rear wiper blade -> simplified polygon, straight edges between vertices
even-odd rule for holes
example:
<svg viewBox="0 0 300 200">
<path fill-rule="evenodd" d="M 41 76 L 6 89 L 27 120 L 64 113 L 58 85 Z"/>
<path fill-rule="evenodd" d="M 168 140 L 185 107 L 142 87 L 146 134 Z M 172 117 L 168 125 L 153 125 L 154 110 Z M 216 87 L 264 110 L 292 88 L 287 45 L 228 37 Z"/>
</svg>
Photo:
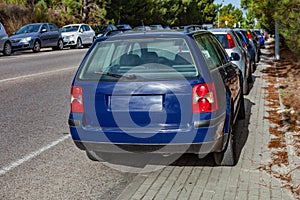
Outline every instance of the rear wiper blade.
<svg viewBox="0 0 300 200">
<path fill-rule="evenodd" d="M 136 79 L 136 75 L 134 74 L 125 75 L 121 74 L 113 73 L 98 71 L 94 72 L 97 74 L 111 76 L 111 77 L 120 78 L 132 79 Z"/>
</svg>

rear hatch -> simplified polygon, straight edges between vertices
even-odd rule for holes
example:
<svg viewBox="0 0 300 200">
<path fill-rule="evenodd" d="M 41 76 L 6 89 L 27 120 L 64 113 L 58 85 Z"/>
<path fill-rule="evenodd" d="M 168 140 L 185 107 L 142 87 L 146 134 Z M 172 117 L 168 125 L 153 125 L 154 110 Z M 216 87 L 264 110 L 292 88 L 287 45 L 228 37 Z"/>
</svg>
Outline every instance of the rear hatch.
<svg viewBox="0 0 300 200">
<path fill-rule="evenodd" d="M 143 132 L 147 131 L 152 131 L 168 129 L 185 129 L 190 127 L 192 122 L 192 89 L 190 81 L 180 80 L 182 81 L 138 82 L 105 82 L 90 84 L 82 84 L 84 104 L 84 126 L 94 128 L 111 129 L 111 131 L 120 129 L 128 131 L 133 130 L 137 131 L 141 128 Z"/>
</svg>

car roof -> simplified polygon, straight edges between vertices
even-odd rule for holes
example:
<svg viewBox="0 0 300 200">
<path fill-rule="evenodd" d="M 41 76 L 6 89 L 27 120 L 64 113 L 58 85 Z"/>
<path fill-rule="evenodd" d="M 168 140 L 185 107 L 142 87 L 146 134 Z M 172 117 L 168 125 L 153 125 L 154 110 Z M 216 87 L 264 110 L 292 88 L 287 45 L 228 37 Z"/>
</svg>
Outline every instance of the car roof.
<svg viewBox="0 0 300 200">
<path fill-rule="evenodd" d="M 234 30 L 230 28 L 211 28 L 213 29 L 208 29 L 208 31 L 213 32 L 219 32 L 222 33 L 220 32 L 226 33 L 231 32 Z"/>
<path fill-rule="evenodd" d="M 70 26 L 74 26 L 87 25 L 87 24 L 82 23 L 80 24 L 71 24 L 65 25 L 62 27 Z"/>
<path fill-rule="evenodd" d="M 125 32 L 112 36 L 113 37 L 122 37 L 120 38 L 129 37 L 156 37 L 167 36 L 165 37 L 172 36 L 178 36 L 180 37 L 185 36 L 192 35 L 196 33 L 211 33 L 208 31 L 204 30 L 200 30 L 192 32 L 185 32 L 182 30 L 150 30 L 148 31 L 139 30 L 135 31 L 131 31 Z"/>
</svg>

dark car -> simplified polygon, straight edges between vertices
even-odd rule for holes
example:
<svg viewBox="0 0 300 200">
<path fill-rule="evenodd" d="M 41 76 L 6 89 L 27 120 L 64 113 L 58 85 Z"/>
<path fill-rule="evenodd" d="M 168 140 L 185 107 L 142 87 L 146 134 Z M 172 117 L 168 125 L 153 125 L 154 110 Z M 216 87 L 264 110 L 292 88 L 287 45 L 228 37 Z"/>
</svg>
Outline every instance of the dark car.
<svg viewBox="0 0 300 200">
<path fill-rule="evenodd" d="M 264 47 L 265 41 L 264 35 L 262 31 L 258 29 L 254 29 L 256 30 L 253 30 L 256 35 L 257 35 L 261 49 L 262 48 Z"/>
<path fill-rule="evenodd" d="M 116 29 L 123 30 L 130 30 L 133 28 L 128 24 L 119 24 L 115 26 L 118 28 Z"/>
<path fill-rule="evenodd" d="M 255 52 L 255 63 L 258 63 L 260 60 L 260 54 L 261 54 L 259 42 L 256 37 L 252 32 L 251 30 L 247 29 L 239 29 L 240 32 L 248 39 L 248 43 L 251 45 Z"/>
<path fill-rule="evenodd" d="M 89 50 L 81 63 L 73 81 L 71 89 L 71 109 L 68 121 L 72 137 L 78 148 L 85 151 L 91 160 L 109 160 L 116 155 L 127 158 L 127 154 L 137 154 L 143 158 L 153 155 L 174 155 L 186 153 L 193 153 L 203 156 L 213 152 L 216 165 L 232 165 L 236 163 L 234 147 L 237 139 L 233 135 L 232 129 L 237 119 L 245 117 L 244 100 L 242 89 L 243 80 L 241 72 L 237 66 L 231 63 L 227 53 L 212 33 L 205 31 L 186 32 L 182 31 L 145 31 L 140 32 L 127 32 L 107 38 L 98 38 Z"/>
<path fill-rule="evenodd" d="M 247 49 L 247 51 L 250 57 L 251 68 L 251 72 L 254 72 L 256 69 L 256 49 L 253 43 L 251 45 L 251 41 L 247 38 L 249 37 L 246 37 L 242 31 L 237 29 L 234 29 L 234 30 L 236 34 L 240 39 L 245 49 Z"/>
<path fill-rule="evenodd" d="M 101 37 L 105 36 L 106 33 L 114 30 L 118 30 L 117 27 L 111 24 L 106 24 L 108 25 L 92 26 L 92 27 L 96 34 L 96 37 Z"/>
<path fill-rule="evenodd" d="M 10 37 L 11 43 L 12 41 L 12 46 L 14 51 L 25 50 L 32 49 L 34 53 L 35 52 L 39 52 L 41 48 L 47 47 L 51 47 L 55 50 L 59 50 L 63 49 L 63 40 L 60 29 L 54 24 L 50 23 L 36 23 L 32 24 L 29 24 L 22 27 L 14 33 L 14 35 Z"/>
</svg>

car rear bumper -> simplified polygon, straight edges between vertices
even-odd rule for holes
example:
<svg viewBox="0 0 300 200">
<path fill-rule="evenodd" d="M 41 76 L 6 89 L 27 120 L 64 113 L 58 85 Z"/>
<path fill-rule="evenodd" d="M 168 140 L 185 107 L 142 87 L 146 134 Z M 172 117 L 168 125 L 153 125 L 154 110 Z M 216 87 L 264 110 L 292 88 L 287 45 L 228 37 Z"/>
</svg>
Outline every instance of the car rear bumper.
<svg viewBox="0 0 300 200">
<path fill-rule="evenodd" d="M 192 153 L 201 155 L 206 154 L 213 152 L 220 152 L 223 147 L 224 141 L 227 141 L 227 134 L 214 141 L 201 143 L 183 144 L 164 144 L 166 145 L 158 144 L 114 144 L 110 143 L 92 142 L 86 142 L 78 141 L 74 140 L 74 142 L 79 149 L 84 150 L 97 152 L 114 153 L 144 153 L 168 154 Z"/>
<path fill-rule="evenodd" d="M 187 152 L 188 153 L 205 154 L 223 150 L 224 142 L 227 141 L 228 134 L 224 133 L 225 114 L 224 114 L 212 120 L 203 120 L 195 122 L 191 127 L 169 130 L 160 130 L 155 133 L 145 129 L 138 131 L 128 132 L 105 130 L 98 128 L 85 128 L 81 127 L 79 121 L 73 120 L 69 120 L 70 130 L 74 141 L 79 149 L 98 152 L 113 152 L 115 153 L 127 151 L 132 152 L 179 153 Z"/>
</svg>

